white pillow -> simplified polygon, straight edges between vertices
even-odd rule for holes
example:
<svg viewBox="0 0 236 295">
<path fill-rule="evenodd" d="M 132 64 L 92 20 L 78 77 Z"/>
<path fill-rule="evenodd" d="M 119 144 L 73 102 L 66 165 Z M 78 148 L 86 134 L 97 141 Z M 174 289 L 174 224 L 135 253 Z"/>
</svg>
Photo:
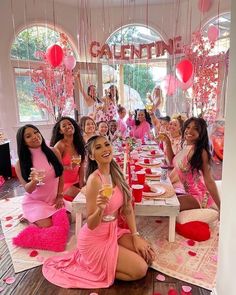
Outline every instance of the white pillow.
<svg viewBox="0 0 236 295">
<path fill-rule="evenodd" d="M 205 208 L 207 209 L 194 209 L 181 211 L 177 217 L 177 222 L 182 224 L 185 223 L 192 221 L 201 221 L 209 224 L 215 221 L 218 217 L 219 212 L 213 209 L 209 209 Z"/>
</svg>

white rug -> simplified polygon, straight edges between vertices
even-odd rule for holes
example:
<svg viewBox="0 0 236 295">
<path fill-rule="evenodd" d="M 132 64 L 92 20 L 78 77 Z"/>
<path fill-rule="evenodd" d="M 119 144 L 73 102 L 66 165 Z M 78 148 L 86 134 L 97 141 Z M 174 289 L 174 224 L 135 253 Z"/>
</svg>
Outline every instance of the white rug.
<svg viewBox="0 0 236 295">
<path fill-rule="evenodd" d="M 218 239 L 218 234 L 219 228 L 217 223 L 211 229 L 211 237 L 209 240 L 202 242 L 196 242 L 185 238 L 177 234 L 176 235 L 175 243 L 168 242 L 168 218 L 145 217 L 136 219 L 139 232 L 151 242 L 155 250 L 157 257 L 152 266 L 152 268 L 170 276 L 189 283 L 211 290 L 214 288 L 216 279 L 217 263 Z"/>
<path fill-rule="evenodd" d="M 12 243 L 12 238 L 14 237 L 22 230 L 28 225 L 24 223 L 20 223 L 19 219 L 22 215 L 21 202 L 23 197 L 16 197 L 0 201 L 0 218 L 3 232 L 11 257 L 14 269 L 16 273 L 42 265 L 44 260 L 51 256 L 60 255 L 64 252 L 56 252 L 34 249 L 26 249 L 15 246 Z M 71 227 L 70 233 L 66 249 L 66 251 L 70 251 L 76 247 L 76 240 L 74 234 L 74 227 Z M 30 255 L 37 254 L 35 257 L 31 257 Z M 37 252 L 32 253 L 33 250 L 37 250 Z"/>
</svg>

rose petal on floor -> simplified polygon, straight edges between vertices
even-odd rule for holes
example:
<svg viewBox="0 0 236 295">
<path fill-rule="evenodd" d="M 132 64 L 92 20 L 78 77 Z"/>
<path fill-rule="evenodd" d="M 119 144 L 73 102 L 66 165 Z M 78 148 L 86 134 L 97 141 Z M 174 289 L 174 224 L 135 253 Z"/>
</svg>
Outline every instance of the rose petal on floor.
<svg viewBox="0 0 236 295">
<path fill-rule="evenodd" d="M 196 256 L 196 252 L 190 251 L 188 251 L 188 254 L 191 256 Z"/>
<path fill-rule="evenodd" d="M 196 242 L 193 240 L 187 240 L 187 244 L 190 246 L 194 246 Z"/>
<path fill-rule="evenodd" d="M 7 284 L 13 284 L 15 281 L 15 277 L 11 276 L 11 277 L 4 278 L 3 281 Z"/>
<path fill-rule="evenodd" d="M 35 257 L 39 254 L 38 251 L 34 250 L 32 250 L 29 254 L 30 257 Z"/>
<path fill-rule="evenodd" d="M 192 289 L 192 287 L 184 285 L 183 284 L 182 289 L 183 291 L 187 293 L 191 291 Z"/>
<path fill-rule="evenodd" d="M 11 216 L 6 216 L 5 219 L 7 221 L 12 220 L 14 218 Z"/>
<path fill-rule="evenodd" d="M 14 225 L 12 224 L 6 224 L 5 227 L 12 227 Z"/>
<path fill-rule="evenodd" d="M 156 277 L 156 279 L 163 282 L 164 280 L 165 282 L 165 278 L 166 279 L 164 275 L 160 274 L 159 273 Z"/>
</svg>

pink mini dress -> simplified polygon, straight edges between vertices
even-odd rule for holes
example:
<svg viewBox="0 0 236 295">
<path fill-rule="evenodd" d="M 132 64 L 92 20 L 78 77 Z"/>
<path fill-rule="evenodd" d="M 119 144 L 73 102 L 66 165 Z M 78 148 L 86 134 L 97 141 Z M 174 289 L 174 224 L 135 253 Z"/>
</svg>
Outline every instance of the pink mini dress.
<svg viewBox="0 0 236 295">
<path fill-rule="evenodd" d="M 77 249 L 72 252 L 62 256 L 57 256 L 47 259 L 44 263 L 42 270 L 44 277 L 50 282 L 64 288 L 83 288 L 87 289 L 98 288 L 106 288 L 112 285 L 115 279 L 116 270 L 118 255 L 118 239 L 123 235 L 131 232 L 127 229 L 121 229 L 118 225 L 118 219 L 108 222 L 101 222 L 96 228 L 92 230 L 88 228 L 87 223 L 84 224 L 78 235 L 78 240 Z M 118 211 L 123 204 L 123 194 L 117 186 L 113 189 L 113 194 L 107 207 L 105 208 L 104 215 L 111 214 Z"/>
<path fill-rule="evenodd" d="M 180 181 L 183 186 L 186 193 L 194 197 L 198 202 L 201 208 L 211 207 L 214 202 L 209 192 L 208 191 L 204 182 L 203 176 L 201 171 L 197 171 L 196 168 L 192 173 L 191 167 L 189 161 L 194 151 L 194 145 L 186 145 L 183 149 L 178 152 L 174 158 L 173 162 L 175 170 L 177 173 Z"/>
<path fill-rule="evenodd" d="M 33 168 L 43 170 L 45 170 L 46 175 L 44 181 L 44 185 L 37 186 L 35 190 L 31 193 L 25 193 L 22 203 L 23 215 L 28 221 L 32 223 L 38 221 L 38 220 L 47 218 L 53 215 L 59 209 L 55 209 L 55 203 L 57 194 L 59 177 L 55 177 L 55 172 L 53 166 L 49 164 L 47 159 L 45 155 L 42 151 L 40 146 L 40 148 L 30 149 L 32 157 Z"/>
</svg>

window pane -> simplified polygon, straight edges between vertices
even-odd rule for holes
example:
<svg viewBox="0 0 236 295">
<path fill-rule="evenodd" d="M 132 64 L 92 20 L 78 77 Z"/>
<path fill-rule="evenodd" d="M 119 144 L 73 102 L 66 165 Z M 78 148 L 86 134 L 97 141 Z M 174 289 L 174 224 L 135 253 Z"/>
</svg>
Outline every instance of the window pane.
<svg viewBox="0 0 236 295">
<path fill-rule="evenodd" d="M 21 72 L 20 76 L 19 74 L 15 76 L 16 86 L 17 99 L 18 103 L 19 114 L 19 118 L 20 122 L 42 121 L 49 119 L 46 113 L 45 110 L 38 108 L 33 99 L 33 95 L 34 89 L 37 85 L 35 83 L 31 82 L 31 78 L 30 76 L 26 74 L 26 70 L 24 69 L 15 69 L 16 74 Z M 21 73 L 25 71 L 25 75 Z"/>
</svg>

